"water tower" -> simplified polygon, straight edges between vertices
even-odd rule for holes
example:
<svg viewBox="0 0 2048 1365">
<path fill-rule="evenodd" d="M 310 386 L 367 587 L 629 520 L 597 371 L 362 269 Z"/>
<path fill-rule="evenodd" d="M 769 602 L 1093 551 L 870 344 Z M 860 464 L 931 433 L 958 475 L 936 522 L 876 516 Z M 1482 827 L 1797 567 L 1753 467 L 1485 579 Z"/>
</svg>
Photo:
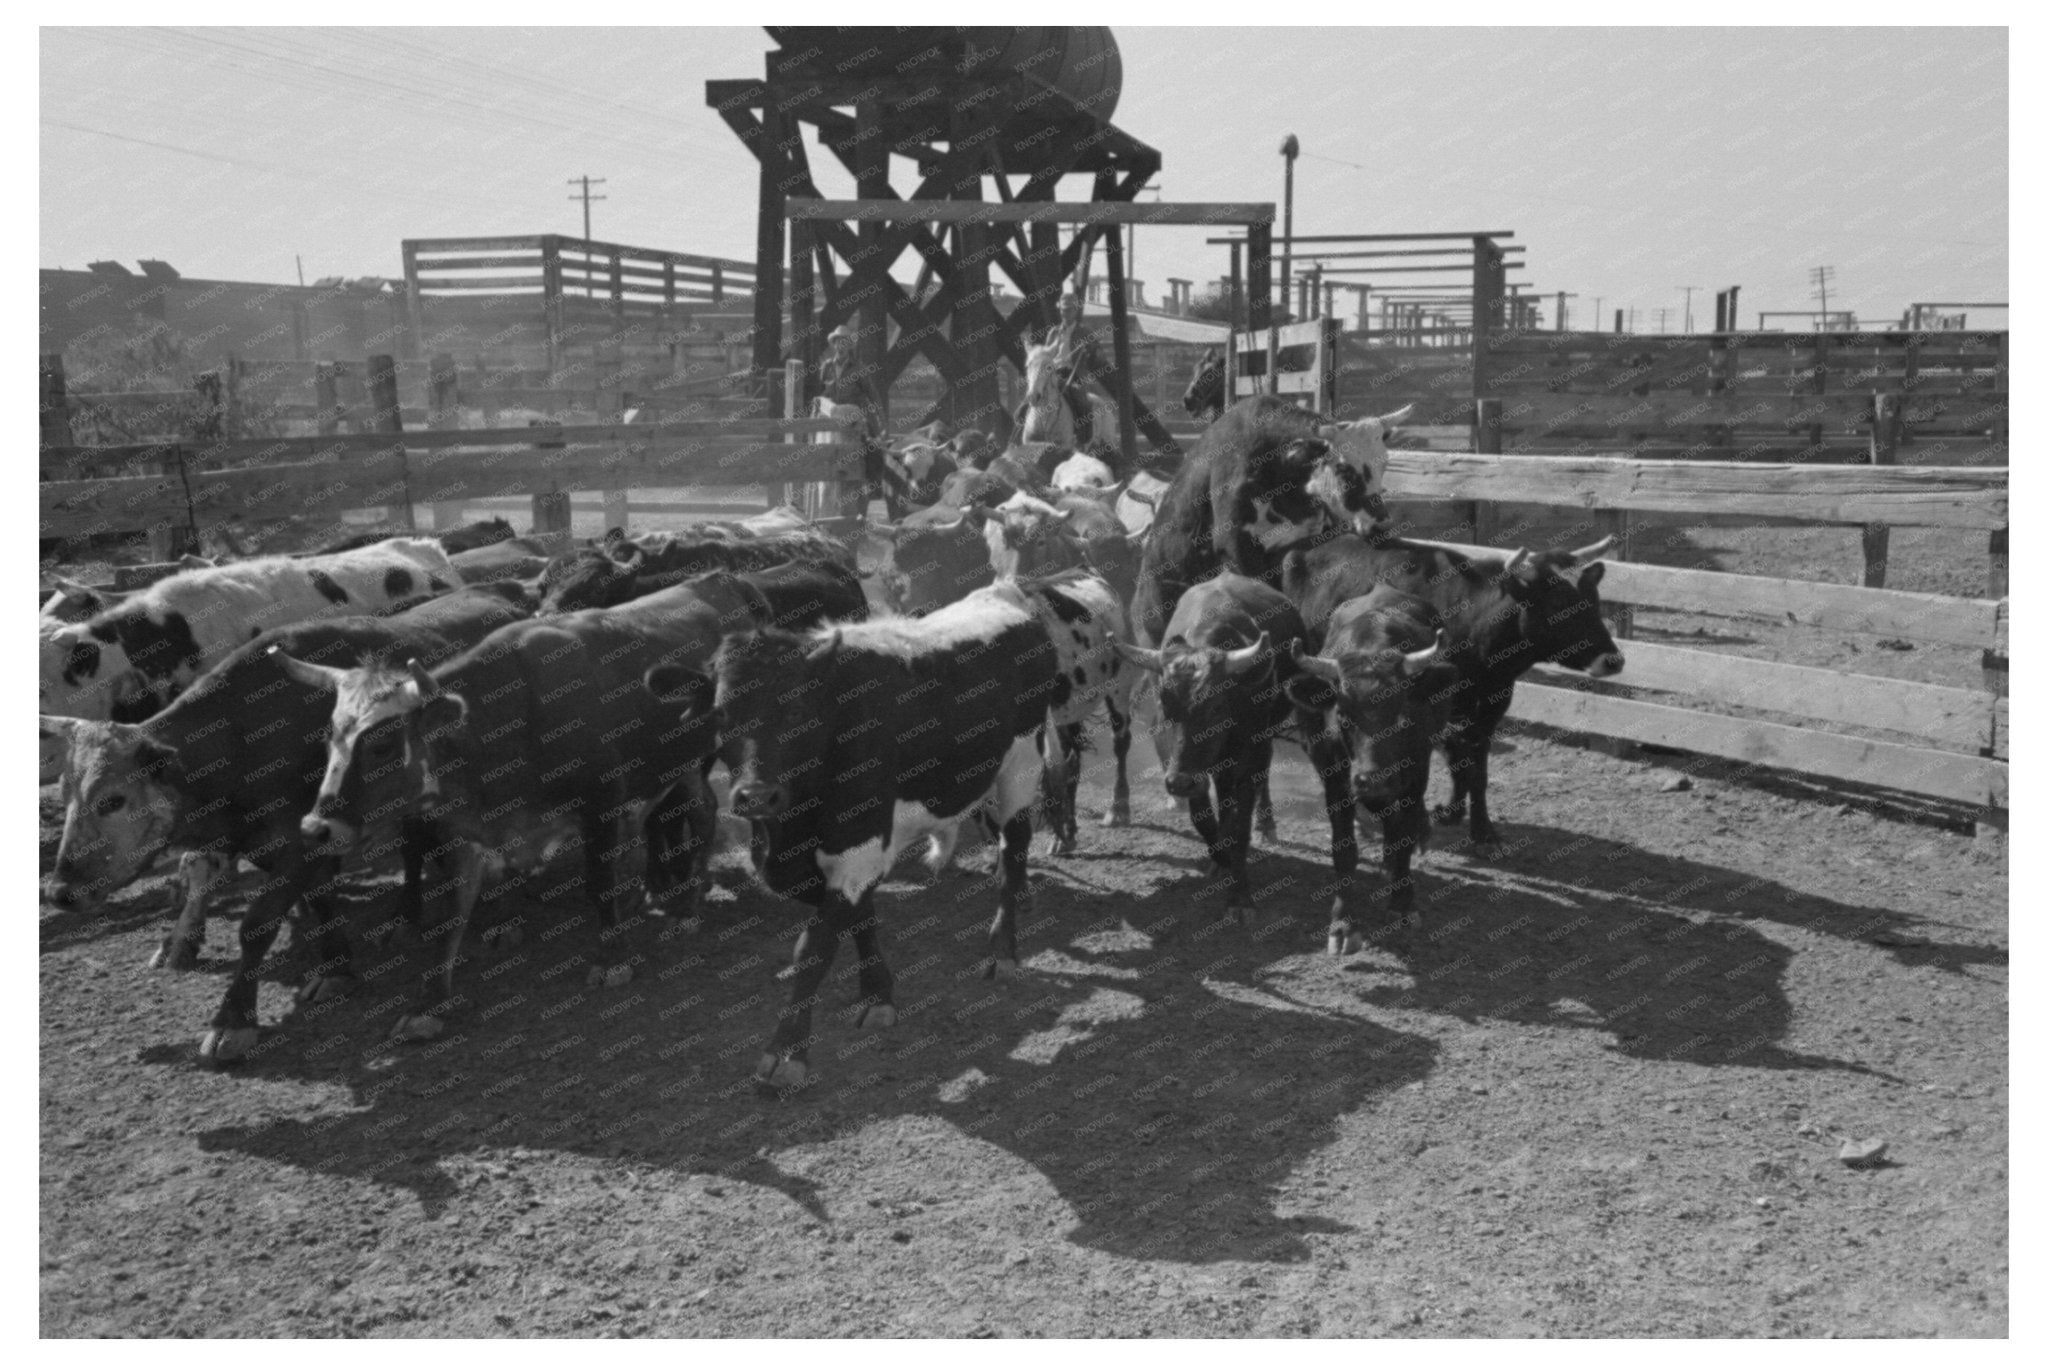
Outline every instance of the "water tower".
<svg viewBox="0 0 2048 1365">
<path fill-rule="evenodd" d="M 982 423 L 1000 400 L 996 367 L 1005 361 L 1022 371 L 1024 334 L 1055 323 L 1057 298 L 1080 265 L 1087 242 L 1118 230 L 1109 223 L 1082 226 L 1062 245 L 1056 223 L 788 221 L 786 199 L 824 199 L 813 179 L 804 130 L 854 177 L 859 200 L 942 200 L 1050 203 L 1063 176 L 1090 174 L 1092 201 L 1129 204 L 1161 166 L 1160 154 L 1111 123 L 1123 82 L 1120 55 L 1108 28 L 881 28 L 769 27 L 778 49 L 767 52 L 763 79 L 708 81 L 707 99 L 753 152 L 760 164 L 753 366 L 779 384 L 786 304 L 794 294 L 806 314 L 795 349 L 808 352 L 838 322 L 851 321 L 884 395 L 914 357 L 925 355 L 938 370 L 945 389 L 935 414 L 957 423 Z M 1023 301 L 1007 318 L 990 302 L 990 267 L 1001 270 Z M 907 288 L 888 273 L 907 250 L 919 257 L 918 282 Z M 915 166 L 916 178 L 900 189 L 890 179 L 897 157 Z M 823 302 L 815 318 L 807 311 L 814 292 Z"/>
</svg>

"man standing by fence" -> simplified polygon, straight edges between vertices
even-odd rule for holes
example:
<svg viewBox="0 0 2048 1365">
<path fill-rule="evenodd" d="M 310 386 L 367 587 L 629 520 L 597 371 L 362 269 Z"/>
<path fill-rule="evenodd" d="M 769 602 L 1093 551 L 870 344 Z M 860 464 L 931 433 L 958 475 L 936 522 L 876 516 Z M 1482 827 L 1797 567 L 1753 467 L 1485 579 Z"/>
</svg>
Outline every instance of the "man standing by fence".
<svg viewBox="0 0 2048 1365">
<path fill-rule="evenodd" d="M 863 467 L 869 501 L 879 496 L 887 503 L 892 518 L 898 514 L 896 491 L 887 484 L 883 443 L 883 403 L 869 367 L 859 364 L 856 351 L 857 334 L 851 326 L 842 323 L 826 336 L 827 355 L 818 363 L 812 394 L 836 404 L 859 406 L 864 417 Z"/>
</svg>

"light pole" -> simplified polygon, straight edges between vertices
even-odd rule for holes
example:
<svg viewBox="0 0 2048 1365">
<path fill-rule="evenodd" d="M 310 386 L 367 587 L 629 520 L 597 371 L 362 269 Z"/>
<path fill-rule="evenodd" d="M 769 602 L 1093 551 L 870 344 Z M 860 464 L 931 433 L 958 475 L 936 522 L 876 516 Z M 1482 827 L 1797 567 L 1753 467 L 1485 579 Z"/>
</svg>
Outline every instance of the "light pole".
<svg viewBox="0 0 2048 1365">
<path fill-rule="evenodd" d="M 1292 304 L 1291 281 L 1292 209 L 1295 161 L 1300 153 L 1300 145 L 1297 137 L 1290 132 L 1283 140 L 1280 150 L 1285 162 L 1283 241 L 1279 295 L 1284 307 Z"/>
</svg>

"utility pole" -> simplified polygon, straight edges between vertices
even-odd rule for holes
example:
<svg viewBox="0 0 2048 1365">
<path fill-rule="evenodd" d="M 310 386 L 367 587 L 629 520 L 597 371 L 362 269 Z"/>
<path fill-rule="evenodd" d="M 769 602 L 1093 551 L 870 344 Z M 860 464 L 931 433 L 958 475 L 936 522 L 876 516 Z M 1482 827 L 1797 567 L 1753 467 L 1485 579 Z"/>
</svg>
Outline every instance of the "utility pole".
<svg viewBox="0 0 2048 1365">
<path fill-rule="evenodd" d="M 1819 330 L 1828 330 L 1829 322 L 1827 297 L 1828 289 L 1835 272 L 1833 266 L 1816 266 L 1809 270 L 1810 282 L 1814 285 L 1820 305 L 1820 313 Z"/>
<path fill-rule="evenodd" d="M 1292 212 L 1295 161 L 1300 152 L 1300 145 L 1296 136 L 1290 132 L 1283 140 L 1280 151 L 1285 161 L 1285 181 L 1283 235 L 1283 251 L 1280 271 L 1279 296 L 1284 306 L 1293 302 L 1290 290 L 1291 272 Z"/>
<path fill-rule="evenodd" d="M 1690 335 L 1693 330 L 1693 318 L 1691 308 L 1691 297 L 1692 293 L 1702 288 L 1701 286 L 1677 286 L 1684 294 L 1683 332 Z"/>
<path fill-rule="evenodd" d="M 567 183 L 581 186 L 580 194 L 568 196 L 572 201 L 581 197 L 583 208 L 583 240 L 591 240 L 590 205 L 593 198 L 602 200 L 607 197 L 602 195 L 593 196 L 590 192 L 591 185 L 606 183 L 603 177 L 595 179 L 586 175 L 570 179 Z M 585 294 L 587 298 L 596 296 L 586 256 L 584 275 Z"/>
<path fill-rule="evenodd" d="M 302 256 L 295 254 L 295 265 L 297 269 L 298 281 L 300 287 L 304 287 L 303 269 Z"/>
<path fill-rule="evenodd" d="M 567 183 L 581 186 L 580 194 L 568 196 L 572 200 L 581 198 L 583 206 L 583 236 L 586 241 L 591 239 L 590 204 L 593 199 L 604 200 L 607 196 L 590 194 L 590 187 L 594 184 L 606 183 L 604 178 L 592 178 L 587 175 L 570 179 Z"/>
<path fill-rule="evenodd" d="M 1570 293 L 1560 290 L 1557 294 L 1557 307 L 1554 330 L 1561 332 L 1568 330 L 1567 323 L 1568 314 L 1566 301 L 1572 297 L 1578 297 L 1577 293 Z M 1597 320 L 1597 308 L 1595 315 Z"/>
<path fill-rule="evenodd" d="M 1602 316 L 1601 305 L 1604 301 L 1604 296 L 1595 296 L 1592 314 L 1592 327 L 1596 332 L 1600 329 Z"/>
<path fill-rule="evenodd" d="M 1657 333 L 1662 334 L 1668 332 L 1668 325 L 1670 309 L 1661 307 L 1653 310 L 1653 319 Z"/>
</svg>

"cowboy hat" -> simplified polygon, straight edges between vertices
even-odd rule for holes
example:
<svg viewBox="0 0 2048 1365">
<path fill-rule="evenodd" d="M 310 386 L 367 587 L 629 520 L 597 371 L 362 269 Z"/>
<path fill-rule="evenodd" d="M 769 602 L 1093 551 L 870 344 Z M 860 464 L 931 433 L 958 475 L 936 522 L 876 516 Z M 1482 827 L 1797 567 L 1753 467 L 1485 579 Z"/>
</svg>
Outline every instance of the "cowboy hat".
<svg viewBox="0 0 2048 1365">
<path fill-rule="evenodd" d="M 849 325 L 842 323 L 827 334 L 827 342 L 843 339 L 850 342 L 857 342 L 858 336 L 854 329 Z"/>
</svg>

